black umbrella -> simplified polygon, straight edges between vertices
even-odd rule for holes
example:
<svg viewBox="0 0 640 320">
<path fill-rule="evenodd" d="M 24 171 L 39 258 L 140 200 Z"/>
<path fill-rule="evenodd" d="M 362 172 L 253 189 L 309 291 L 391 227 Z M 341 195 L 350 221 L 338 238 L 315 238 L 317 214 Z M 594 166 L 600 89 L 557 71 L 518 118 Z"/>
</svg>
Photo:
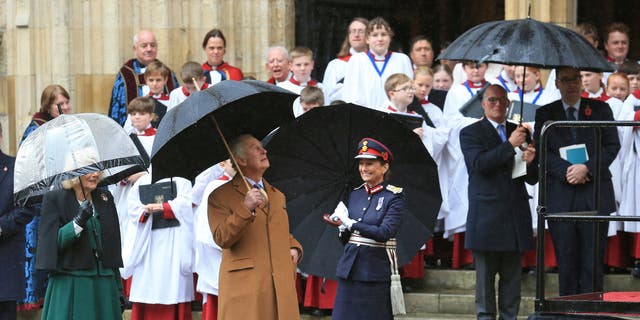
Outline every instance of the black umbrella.
<svg viewBox="0 0 640 320">
<path fill-rule="evenodd" d="M 436 59 L 488 62 L 511 65 L 532 66 L 549 69 L 561 67 L 571 67 L 579 69 L 600 72 L 614 71 L 614 67 L 580 34 L 572 30 L 553 24 L 538 21 L 530 18 L 525 19 L 492 21 L 478 25 L 467 31 L 451 43 Z M 523 103 L 521 95 L 520 114 L 523 115 Z"/>
<path fill-rule="evenodd" d="M 237 81 L 227 80 L 219 83 L 205 90 L 195 93 L 182 103 L 167 112 L 159 126 L 157 135 L 153 145 L 151 158 L 153 181 L 157 181 L 163 178 L 177 176 L 192 180 L 202 171 L 211 166 L 230 157 L 223 141 L 215 125 L 216 120 L 225 139 L 230 139 L 248 133 L 260 140 L 278 127 L 294 119 L 292 108 L 296 95 L 279 87 L 260 81 Z"/>
<path fill-rule="evenodd" d="M 391 174 L 390 183 L 404 189 L 410 213 L 405 215 L 398 237 L 399 265 L 408 263 L 432 233 L 441 203 L 441 198 L 436 165 L 417 135 L 386 113 L 350 104 L 315 108 L 304 114 L 291 123 L 280 128 L 271 138 L 267 145 L 271 167 L 266 173 L 266 178 L 287 196 L 287 205 L 292 233 L 305 249 L 305 257 L 299 266 L 301 270 L 312 274 L 331 278 L 335 278 L 335 269 L 343 248 L 338 239 L 336 228 L 324 222 L 321 216 L 325 213 L 332 213 L 339 201 L 346 201 L 351 191 L 363 183 L 357 171 L 357 162 L 354 158 L 358 143 L 364 136 L 379 140 L 389 147 L 395 156 L 390 168 Z"/>
<path fill-rule="evenodd" d="M 561 67 L 570 67 L 598 72 L 614 71 L 613 66 L 581 35 L 574 31 L 554 24 L 542 22 L 528 18 L 527 19 L 492 21 L 478 25 L 467 31 L 451 43 L 436 59 L 491 62 L 510 65 L 517 65 L 532 66 L 549 69 Z"/>
</svg>

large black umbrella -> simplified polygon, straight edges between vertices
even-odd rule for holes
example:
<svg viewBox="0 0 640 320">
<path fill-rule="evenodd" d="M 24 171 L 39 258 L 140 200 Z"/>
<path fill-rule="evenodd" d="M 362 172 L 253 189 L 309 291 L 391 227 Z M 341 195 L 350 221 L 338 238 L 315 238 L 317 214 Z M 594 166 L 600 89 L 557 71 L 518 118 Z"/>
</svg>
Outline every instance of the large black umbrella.
<svg viewBox="0 0 640 320">
<path fill-rule="evenodd" d="M 261 139 L 278 127 L 294 119 L 292 108 L 296 95 L 279 87 L 260 81 L 237 81 L 227 80 L 219 83 L 205 90 L 195 93 L 182 103 L 167 112 L 159 126 L 157 135 L 153 145 L 151 158 L 153 181 L 157 181 L 163 178 L 178 176 L 193 180 L 200 172 L 213 165 L 230 157 L 218 132 L 215 124 L 216 120 L 225 139 L 230 140 L 239 135 L 247 133 Z"/>
<path fill-rule="evenodd" d="M 467 31 L 451 43 L 437 59 L 492 62 L 502 64 L 532 66 L 548 69 L 563 67 L 573 67 L 578 69 L 599 72 L 615 71 L 613 67 L 583 36 L 572 30 L 553 24 L 526 18 L 527 19 L 491 21 L 476 26 Z"/>
<path fill-rule="evenodd" d="M 390 168 L 391 174 L 390 183 L 403 188 L 406 196 L 409 213 L 405 215 L 398 237 L 399 265 L 408 263 L 432 233 L 442 199 L 440 192 L 436 165 L 417 135 L 386 113 L 350 104 L 315 108 L 299 117 L 293 122 L 280 128 L 266 145 L 271 165 L 265 177 L 287 196 L 287 209 L 293 234 L 305 249 L 305 257 L 299 266 L 301 270 L 312 274 L 331 278 L 335 278 L 335 269 L 343 248 L 337 237 L 337 228 L 322 221 L 323 213 L 332 213 L 339 201 L 346 201 L 351 191 L 363 183 L 357 171 L 357 162 L 354 158 L 358 142 L 364 137 L 370 137 L 382 142 L 390 148 L 395 157 Z"/>
<path fill-rule="evenodd" d="M 490 21 L 476 26 L 467 31 L 451 43 L 436 59 L 440 59 L 485 62 L 491 62 L 508 65 L 532 66 L 548 69 L 563 67 L 571 67 L 579 69 L 600 72 L 614 71 L 614 67 L 580 34 L 572 30 L 553 24 L 538 21 L 530 18 L 525 19 Z M 521 123 L 524 103 L 521 94 L 520 109 L 520 121 Z"/>
</svg>

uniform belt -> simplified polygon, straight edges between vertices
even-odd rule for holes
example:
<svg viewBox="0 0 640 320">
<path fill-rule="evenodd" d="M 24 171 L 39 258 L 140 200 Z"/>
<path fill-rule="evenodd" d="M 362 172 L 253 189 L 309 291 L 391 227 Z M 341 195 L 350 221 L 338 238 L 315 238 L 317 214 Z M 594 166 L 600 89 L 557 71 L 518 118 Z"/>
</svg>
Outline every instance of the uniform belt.
<svg viewBox="0 0 640 320">
<path fill-rule="evenodd" d="M 406 312 L 398 268 L 396 248 L 397 246 L 395 238 L 392 238 L 385 242 L 379 242 L 362 236 L 354 230 L 350 237 L 348 242 L 359 246 L 363 245 L 371 247 L 377 247 L 384 248 L 387 254 L 389 260 L 391 272 L 391 288 L 390 286 L 391 293 L 390 297 L 391 297 L 392 310 L 394 315 L 399 314 L 405 314 Z"/>
<path fill-rule="evenodd" d="M 352 233 L 350 237 L 348 242 L 354 244 L 359 245 L 363 245 L 373 247 L 377 247 L 391 249 L 396 249 L 396 240 L 394 237 L 386 242 L 378 242 L 372 239 L 361 236 L 358 234 Z"/>
</svg>

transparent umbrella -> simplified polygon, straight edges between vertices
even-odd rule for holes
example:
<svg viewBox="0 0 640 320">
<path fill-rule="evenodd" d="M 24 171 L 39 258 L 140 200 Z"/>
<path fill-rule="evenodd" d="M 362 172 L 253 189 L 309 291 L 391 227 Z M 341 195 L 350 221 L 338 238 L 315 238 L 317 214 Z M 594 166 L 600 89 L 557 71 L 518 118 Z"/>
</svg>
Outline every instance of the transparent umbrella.
<svg viewBox="0 0 640 320">
<path fill-rule="evenodd" d="M 114 183 L 134 173 L 145 170 L 144 162 L 133 142 L 122 128 L 113 120 L 103 115 L 92 113 L 62 115 L 46 123 L 30 134 L 20 146 L 16 158 L 14 180 L 14 199 L 17 204 L 23 206 L 39 202 L 44 194 L 49 191 L 61 188 L 63 181 L 92 172 L 103 171 L 103 177 L 100 186 Z"/>
</svg>

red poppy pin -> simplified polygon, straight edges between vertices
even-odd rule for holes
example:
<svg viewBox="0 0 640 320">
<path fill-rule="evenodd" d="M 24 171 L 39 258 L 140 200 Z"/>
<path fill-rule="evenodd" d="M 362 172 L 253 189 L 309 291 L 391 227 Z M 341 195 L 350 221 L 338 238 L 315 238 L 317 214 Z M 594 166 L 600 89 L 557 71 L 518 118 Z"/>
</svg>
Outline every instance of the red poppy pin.
<svg viewBox="0 0 640 320">
<path fill-rule="evenodd" d="M 592 113 L 592 110 L 589 105 L 586 105 L 585 110 L 584 108 L 584 113 L 586 117 L 590 117 Z"/>
</svg>

